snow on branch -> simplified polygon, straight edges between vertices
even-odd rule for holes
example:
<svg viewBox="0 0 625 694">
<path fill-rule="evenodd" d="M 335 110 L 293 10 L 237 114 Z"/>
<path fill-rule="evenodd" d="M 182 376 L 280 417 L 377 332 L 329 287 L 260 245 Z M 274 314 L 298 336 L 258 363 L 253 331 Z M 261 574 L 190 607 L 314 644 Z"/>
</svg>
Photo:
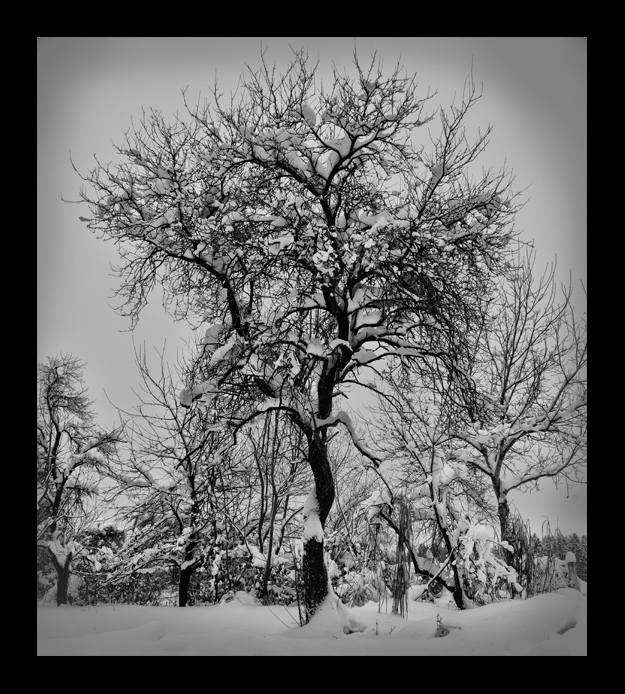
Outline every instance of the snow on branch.
<svg viewBox="0 0 625 694">
<path fill-rule="evenodd" d="M 358 435 L 348 414 L 340 410 L 337 414 L 324 419 L 315 418 L 315 425 L 318 429 L 337 426 L 340 423 L 344 424 L 350 435 L 354 444 L 360 453 L 373 462 L 376 466 L 384 461 L 369 449 Z"/>
<path fill-rule="evenodd" d="M 319 506 L 314 486 L 306 500 L 302 513 L 304 526 L 303 535 L 304 541 L 311 539 L 315 539 L 319 542 L 323 542 L 323 527 L 319 515 Z"/>
</svg>

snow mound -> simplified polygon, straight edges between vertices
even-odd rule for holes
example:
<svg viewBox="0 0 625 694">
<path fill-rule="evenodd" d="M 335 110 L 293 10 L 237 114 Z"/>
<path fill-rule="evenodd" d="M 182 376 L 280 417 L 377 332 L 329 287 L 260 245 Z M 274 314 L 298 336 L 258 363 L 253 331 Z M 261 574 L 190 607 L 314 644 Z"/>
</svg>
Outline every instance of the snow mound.
<svg viewBox="0 0 625 694">
<path fill-rule="evenodd" d="M 584 600 L 585 593 L 586 587 L 585 589 L 586 584 L 582 581 L 579 582 L 583 584 L 583 590 L 579 591 L 575 589 L 571 588 L 562 588 L 557 591 L 557 594 L 565 596 L 574 602 L 578 607 Z"/>
<path fill-rule="evenodd" d="M 320 606 L 307 624 L 300 628 L 286 631 L 282 635 L 294 638 L 308 639 L 315 638 L 335 638 L 357 632 L 364 632 L 367 627 L 354 616 L 350 614 L 350 610 L 345 606 L 335 594 L 331 593 Z"/>
<path fill-rule="evenodd" d="M 220 604 L 229 603 L 235 600 L 246 605 L 253 605 L 258 606 L 262 604 L 254 594 L 243 591 L 239 590 L 240 591 L 231 591 L 222 597 Z"/>
</svg>

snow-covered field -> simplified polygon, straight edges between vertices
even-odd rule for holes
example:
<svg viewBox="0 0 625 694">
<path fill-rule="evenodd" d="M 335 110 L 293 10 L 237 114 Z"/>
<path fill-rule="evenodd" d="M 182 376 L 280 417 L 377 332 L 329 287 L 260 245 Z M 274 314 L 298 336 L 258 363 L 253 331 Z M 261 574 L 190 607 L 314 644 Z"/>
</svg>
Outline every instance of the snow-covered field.
<svg viewBox="0 0 625 694">
<path fill-rule="evenodd" d="M 448 600 L 442 599 L 434 603 L 410 602 L 408 620 L 399 616 L 373 602 L 349 610 L 329 599 L 309 624 L 302 628 L 297 627 L 297 608 L 259 606 L 250 595 L 240 592 L 232 601 L 217 605 L 180 608 L 125 605 L 104 605 L 96 607 L 37 606 L 37 655 L 189 656 L 194 655 L 471 655 L 477 656 L 514 655 L 587 655 L 587 606 L 586 587 L 583 583 L 583 593 L 568 588 L 522 601 L 503 602 L 465 611 L 447 609 Z"/>
</svg>

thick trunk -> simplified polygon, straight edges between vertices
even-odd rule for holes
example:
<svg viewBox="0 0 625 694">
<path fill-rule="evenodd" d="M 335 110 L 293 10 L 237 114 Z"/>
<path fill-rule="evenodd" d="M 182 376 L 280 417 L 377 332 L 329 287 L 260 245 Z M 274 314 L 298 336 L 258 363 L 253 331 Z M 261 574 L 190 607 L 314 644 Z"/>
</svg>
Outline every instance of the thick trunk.
<svg viewBox="0 0 625 694">
<path fill-rule="evenodd" d="M 499 494 L 498 509 L 498 514 L 500 525 L 500 535 L 502 542 L 507 542 L 514 546 L 514 540 L 510 520 L 510 510 L 507 497 Z M 504 554 L 506 563 L 510 566 L 514 566 L 514 553 L 504 548 Z"/>
<path fill-rule="evenodd" d="M 71 570 L 71 561 L 72 555 L 71 553 L 65 558 L 65 562 L 62 564 L 57 560 L 56 556 L 52 553 L 52 560 L 57 576 L 57 585 L 56 596 L 57 606 L 61 605 L 68 604 L 69 581 Z"/>
<path fill-rule="evenodd" d="M 328 577 L 324 559 L 323 541 L 320 542 L 313 537 L 304 541 L 303 571 L 304 589 L 304 602 L 308 621 L 314 614 L 326 597 L 328 593 Z"/>
<path fill-rule="evenodd" d="M 328 576 L 324 558 L 323 539 L 309 537 L 304 539 L 303 574 L 306 612 L 308 621 L 328 595 Z M 335 495 L 334 479 L 328 456 L 325 432 L 315 432 L 309 439 L 309 463 L 313 474 L 318 505 L 318 512 L 320 523 L 323 528 L 334 501 Z"/>
<path fill-rule="evenodd" d="M 187 605 L 190 579 L 193 571 L 191 568 L 186 568 L 181 571 L 179 586 L 179 600 L 178 605 L 182 607 Z"/>
<path fill-rule="evenodd" d="M 322 526 L 325 526 L 325 522 L 329 514 L 335 499 L 335 490 L 333 474 L 328 457 L 327 444 L 325 437 L 325 431 L 320 434 L 315 434 L 311 442 L 311 446 L 309 452 L 309 463 L 313 474 L 317 499 L 319 507 L 319 516 Z"/>
<path fill-rule="evenodd" d="M 60 572 L 57 572 L 57 605 L 67 604 L 68 602 L 69 581 L 70 573 L 69 568 L 64 567 Z"/>
</svg>

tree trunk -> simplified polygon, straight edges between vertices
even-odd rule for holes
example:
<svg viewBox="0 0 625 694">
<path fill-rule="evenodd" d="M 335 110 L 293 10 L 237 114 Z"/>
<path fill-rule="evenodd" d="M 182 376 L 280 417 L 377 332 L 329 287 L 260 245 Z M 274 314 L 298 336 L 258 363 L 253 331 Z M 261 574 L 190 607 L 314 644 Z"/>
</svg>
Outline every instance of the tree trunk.
<svg viewBox="0 0 625 694">
<path fill-rule="evenodd" d="M 61 569 L 57 574 L 57 606 L 64 604 L 68 604 L 69 581 L 70 573 L 69 567 L 67 566 Z"/>
<path fill-rule="evenodd" d="M 456 555 L 456 560 L 451 559 L 451 567 L 453 578 L 453 586 L 452 593 L 454 601 L 459 610 L 465 610 L 464 597 L 464 593 L 461 580 L 458 569 L 457 562 L 458 555 Z M 435 512 L 436 521 L 443 538 L 447 552 L 449 558 L 456 548 L 452 542 L 449 531 L 446 524 L 439 514 L 438 504 L 434 503 L 433 507 Z M 434 495 L 434 489 L 430 483 L 430 488 Z"/>
<path fill-rule="evenodd" d="M 263 580 L 261 590 L 261 598 L 267 605 L 269 601 L 267 593 L 270 574 L 272 565 L 273 549 L 274 524 L 278 506 L 278 502 L 274 483 L 273 487 L 272 500 L 272 505 L 270 517 L 270 522 L 268 543 L 267 552 L 267 558 L 263 576 Z"/>
<path fill-rule="evenodd" d="M 328 594 L 328 576 L 324 560 L 323 541 L 321 543 L 312 537 L 304 542 L 303 570 L 304 590 L 304 599 L 307 621 L 309 621 Z"/>
<path fill-rule="evenodd" d="M 189 587 L 190 579 L 196 567 L 195 562 L 181 569 L 179 584 L 179 607 L 187 606 L 188 601 Z M 194 553 L 197 543 L 196 539 L 197 535 L 194 533 L 191 537 L 193 540 L 186 545 L 185 550 L 184 563 L 191 562 L 194 557 Z"/>
<path fill-rule="evenodd" d="M 179 606 L 182 607 L 187 605 L 188 599 L 188 595 L 190 579 L 193 571 L 189 566 L 181 571 L 179 583 Z"/>
<path fill-rule="evenodd" d="M 71 566 L 72 553 L 69 553 L 65 558 L 64 564 L 60 563 L 55 555 L 51 554 L 53 564 L 57 575 L 57 587 L 56 596 L 57 606 L 68 604 L 69 582 Z"/>
<path fill-rule="evenodd" d="M 510 528 L 510 510 L 507 497 L 498 493 L 498 490 L 495 490 L 498 497 L 498 514 L 500 525 L 500 535 L 502 542 L 507 542 L 514 546 L 514 539 L 511 526 Z M 504 548 L 504 555 L 506 563 L 510 566 L 514 566 L 514 553 Z"/>
<path fill-rule="evenodd" d="M 328 594 L 328 576 L 324 558 L 323 539 L 307 538 L 304 542 L 303 571 L 304 591 L 304 600 L 308 622 Z M 334 501 L 335 495 L 334 479 L 328 457 L 325 431 L 315 432 L 309 437 L 309 463 L 313 474 L 318 505 L 319 519 L 323 528 Z"/>
<path fill-rule="evenodd" d="M 457 566 L 457 560 L 451 560 L 451 566 L 454 584 L 453 585 L 452 595 L 456 605 L 459 610 L 464 610 L 466 607 L 464 603 L 464 596 L 461 582 Z M 451 554 L 454 550 L 452 547 L 451 543 L 444 532 L 445 545 L 446 544 L 448 553 Z"/>
</svg>

